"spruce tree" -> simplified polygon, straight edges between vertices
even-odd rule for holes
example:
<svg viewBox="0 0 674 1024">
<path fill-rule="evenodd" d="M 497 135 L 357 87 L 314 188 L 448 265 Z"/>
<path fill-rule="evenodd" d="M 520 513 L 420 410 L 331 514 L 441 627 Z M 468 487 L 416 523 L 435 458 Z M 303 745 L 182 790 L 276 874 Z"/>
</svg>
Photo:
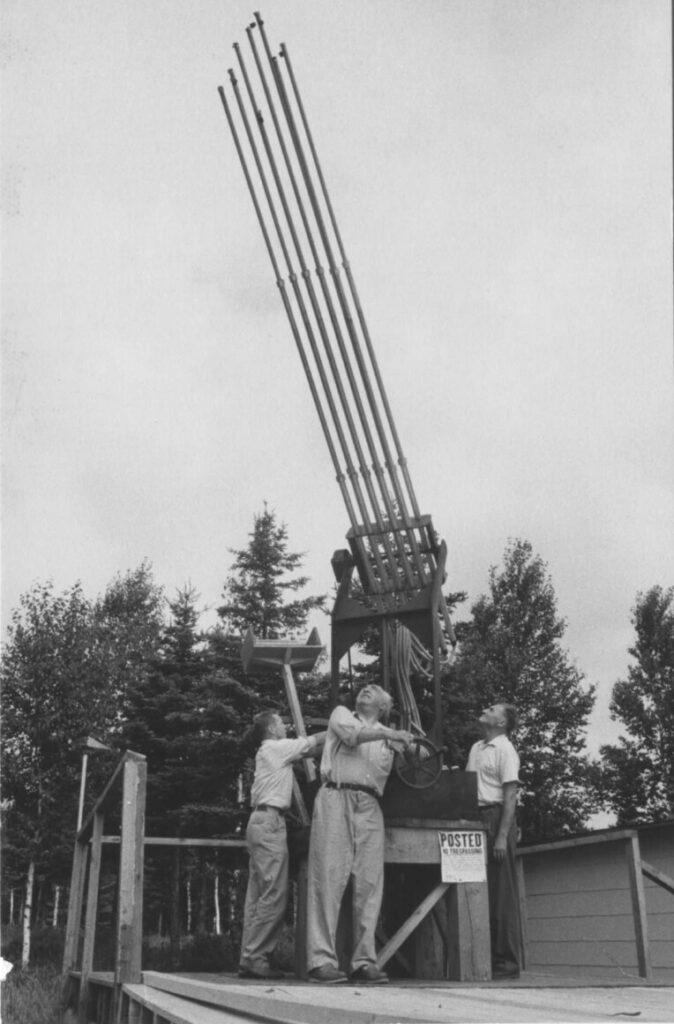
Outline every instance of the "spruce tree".
<svg viewBox="0 0 674 1024">
<path fill-rule="evenodd" d="M 288 551 L 288 533 L 286 525 L 278 522 L 275 512 L 269 510 L 265 504 L 263 512 L 255 517 L 248 547 L 241 549 L 230 549 L 235 557 L 231 574 L 227 579 L 223 594 L 225 602 L 217 611 L 227 630 L 241 637 L 251 626 L 259 639 L 273 639 L 305 629 L 309 614 L 315 610 L 325 610 L 325 596 L 293 597 L 308 584 L 308 577 L 293 575 L 303 564 L 304 554 Z"/>
</svg>

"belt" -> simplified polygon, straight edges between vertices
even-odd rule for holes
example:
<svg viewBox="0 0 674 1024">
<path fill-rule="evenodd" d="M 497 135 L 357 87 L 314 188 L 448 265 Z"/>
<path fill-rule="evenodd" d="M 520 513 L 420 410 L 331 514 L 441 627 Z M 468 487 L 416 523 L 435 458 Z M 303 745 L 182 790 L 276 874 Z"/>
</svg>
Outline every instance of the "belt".
<svg viewBox="0 0 674 1024">
<path fill-rule="evenodd" d="M 381 796 L 374 788 L 365 785 L 346 783 L 336 783 L 328 781 L 323 784 L 327 788 L 339 790 L 343 789 L 367 793 L 368 794 L 374 797 L 379 801 L 381 801 Z"/>
<path fill-rule="evenodd" d="M 502 808 L 502 803 L 496 802 L 492 803 L 479 805 L 479 811 L 481 811 L 498 807 L 498 808 Z"/>
<path fill-rule="evenodd" d="M 284 817 L 287 813 L 286 809 L 280 808 L 276 806 L 267 804 L 258 804 L 251 810 L 256 811 L 266 811 L 271 810 L 275 811 Z"/>
</svg>

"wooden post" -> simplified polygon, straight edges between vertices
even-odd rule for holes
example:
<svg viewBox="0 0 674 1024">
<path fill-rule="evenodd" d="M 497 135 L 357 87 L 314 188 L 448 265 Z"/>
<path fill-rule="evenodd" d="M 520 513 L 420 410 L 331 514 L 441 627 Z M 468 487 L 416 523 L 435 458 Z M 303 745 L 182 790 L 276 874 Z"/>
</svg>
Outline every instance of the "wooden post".
<svg viewBox="0 0 674 1024">
<path fill-rule="evenodd" d="M 295 973 L 297 977 L 303 979 L 307 978 L 307 894 L 308 884 L 308 867 L 307 858 L 303 857 L 299 864 L 296 886 L 297 899 L 295 909 Z"/>
<path fill-rule="evenodd" d="M 119 889 L 115 961 L 115 978 L 118 1021 L 122 1006 L 121 986 L 126 983 L 137 983 L 141 982 L 143 851 L 147 766 L 144 758 L 128 755 L 124 765 L 120 854 Z"/>
<path fill-rule="evenodd" d="M 78 1017 L 80 1024 L 86 1024 L 88 1019 L 89 977 L 93 967 L 93 962 L 98 904 L 98 894 L 100 874 L 102 845 L 101 841 L 103 833 L 104 817 L 103 813 L 97 812 L 94 819 L 89 862 L 89 873 L 81 970 Z"/>
<path fill-rule="evenodd" d="M 633 834 L 626 839 L 625 851 L 629 877 L 631 899 L 637 951 L 638 968 L 640 976 L 646 979 L 652 979 L 652 972 L 648 936 L 646 906 L 640 853 L 639 840 L 637 834 Z"/>
<path fill-rule="evenodd" d="M 72 980 L 70 976 L 71 972 L 76 970 L 85 879 L 88 850 L 88 845 L 77 837 L 75 844 L 69 895 L 69 902 L 64 946 L 63 967 L 63 982 L 61 1000 L 62 1009 L 66 1009 L 70 1002 Z"/>
<path fill-rule="evenodd" d="M 521 961 L 520 965 L 522 971 L 526 969 L 528 934 L 528 922 L 526 896 L 526 888 L 523 859 L 519 855 L 516 859 L 516 869 L 518 884 L 518 893 L 520 918 L 521 952 L 520 950 Z"/>
<path fill-rule="evenodd" d="M 490 964 L 491 960 L 489 921 L 488 892 L 486 882 L 452 884 L 446 901 L 446 911 L 443 916 L 447 932 L 447 967 L 445 978 L 456 981 L 485 981 L 491 978 Z"/>
</svg>

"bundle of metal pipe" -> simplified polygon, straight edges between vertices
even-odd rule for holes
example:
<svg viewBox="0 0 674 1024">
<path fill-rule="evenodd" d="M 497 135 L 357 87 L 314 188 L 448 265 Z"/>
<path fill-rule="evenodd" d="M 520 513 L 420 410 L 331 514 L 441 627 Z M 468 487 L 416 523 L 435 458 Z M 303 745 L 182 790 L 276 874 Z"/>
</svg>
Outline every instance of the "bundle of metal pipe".
<svg viewBox="0 0 674 1024">
<path fill-rule="evenodd" d="M 438 544 L 429 516 L 421 517 L 368 330 L 321 169 L 287 48 L 282 44 L 279 56 L 272 55 L 262 19 L 258 13 L 246 30 L 254 72 L 250 74 L 240 46 L 234 44 L 241 80 L 233 69 L 228 70 L 231 104 L 223 86 L 218 89 L 277 282 L 351 524 L 350 535 L 362 557 L 356 561 L 364 590 L 388 608 L 433 582 Z"/>
</svg>

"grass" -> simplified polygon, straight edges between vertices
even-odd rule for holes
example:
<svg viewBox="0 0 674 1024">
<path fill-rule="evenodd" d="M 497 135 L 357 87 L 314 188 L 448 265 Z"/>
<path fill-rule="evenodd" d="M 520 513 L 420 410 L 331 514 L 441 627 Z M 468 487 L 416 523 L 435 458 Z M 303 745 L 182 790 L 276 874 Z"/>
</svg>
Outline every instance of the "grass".
<svg viewBox="0 0 674 1024">
<path fill-rule="evenodd" d="M 40 966 L 25 970 L 14 968 L 1 985 L 2 1024 L 54 1024 L 58 1021 L 61 977 L 59 971 L 53 967 Z"/>
</svg>

